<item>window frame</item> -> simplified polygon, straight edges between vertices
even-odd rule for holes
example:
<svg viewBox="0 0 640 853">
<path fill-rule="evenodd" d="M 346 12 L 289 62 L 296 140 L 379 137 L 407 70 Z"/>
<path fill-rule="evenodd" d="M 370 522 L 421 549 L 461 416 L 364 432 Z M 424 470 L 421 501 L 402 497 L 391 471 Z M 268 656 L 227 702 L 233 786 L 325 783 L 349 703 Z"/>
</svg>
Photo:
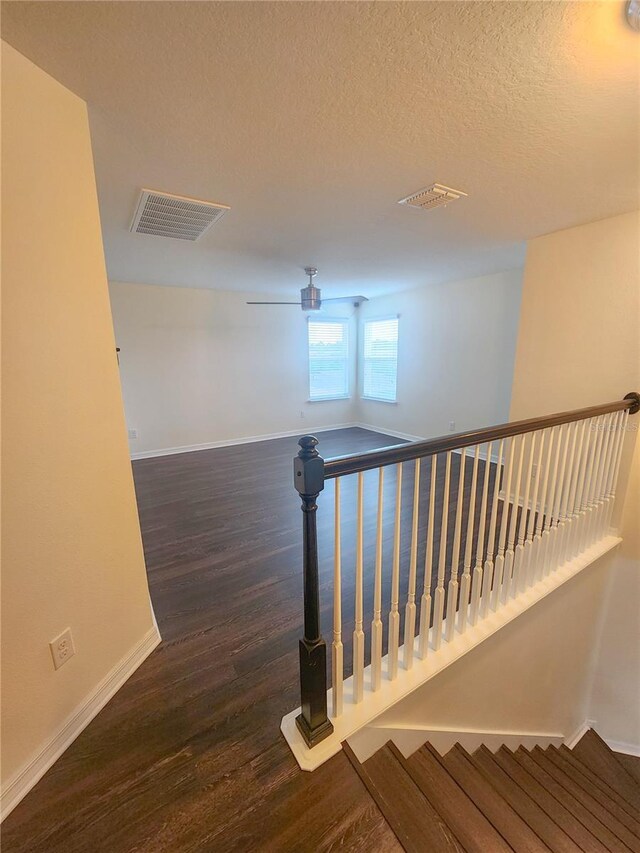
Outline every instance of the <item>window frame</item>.
<svg viewBox="0 0 640 853">
<path fill-rule="evenodd" d="M 384 403 L 388 405 L 398 405 L 398 384 L 399 362 L 399 326 L 400 314 L 392 314 L 390 315 L 385 315 L 363 318 L 362 323 L 362 344 L 361 348 L 362 358 L 361 376 L 362 384 L 361 400 Z M 396 367 L 395 398 L 392 400 L 386 398 L 365 394 L 365 367 L 366 363 L 365 346 L 366 335 L 365 328 L 367 323 L 383 322 L 391 320 L 395 320 L 397 324 L 396 353 Z"/>
<path fill-rule="evenodd" d="M 350 349 L 351 345 L 350 338 L 350 319 L 337 317 L 321 317 L 307 316 L 307 336 L 308 384 L 308 398 L 307 402 L 312 403 L 343 400 L 351 399 L 351 378 Z M 311 359 L 309 333 L 311 323 L 315 323 L 319 324 L 323 323 L 343 326 L 345 331 L 345 357 L 346 393 L 342 394 L 334 394 L 323 396 L 312 396 L 311 377 Z"/>
</svg>

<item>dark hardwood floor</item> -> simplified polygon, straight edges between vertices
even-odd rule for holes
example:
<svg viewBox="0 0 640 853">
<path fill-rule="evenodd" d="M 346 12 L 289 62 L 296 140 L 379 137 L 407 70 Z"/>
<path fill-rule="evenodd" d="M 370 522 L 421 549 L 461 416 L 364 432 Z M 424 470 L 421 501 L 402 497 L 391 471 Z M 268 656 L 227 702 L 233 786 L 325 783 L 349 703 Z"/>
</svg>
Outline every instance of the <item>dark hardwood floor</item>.
<svg viewBox="0 0 640 853">
<path fill-rule="evenodd" d="M 300 503 L 292 485 L 291 460 L 297 449 L 295 438 L 139 461 L 133 464 L 151 593 L 163 642 L 2 825 L 2 853 L 72 853 L 90 851 L 168 853 L 192 851 L 398 851 L 398 842 L 343 753 L 312 774 L 300 771 L 279 731 L 280 718 L 298 705 L 297 641 L 302 632 Z M 326 457 L 398 442 L 368 431 L 353 429 L 320 434 L 322 451 Z"/>
<path fill-rule="evenodd" d="M 281 717 L 299 705 L 297 642 L 302 633 L 301 504 L 292 484 L 292 459 L 298 448 L 293 438 L 138 461 L 134 463 L 134 475 L 152 599 L 163 642 L 2 825 L 3 853 L 74 853 L 78 851 L 177 853 L 184 851 L 396 851 L 399 844 L 343 753 L 311 774 L 300 771 L 279 730 Z M 355 478 L 342 478 L 345 676 L 351 673 L 351 633 L 353 629 Z M 323 634 L 330 641 L 332 616 L 333 484 L 318 499 L 318 514 Z M 321 433 L 319 451 L 326 457 L 398 443 L 395 439 L 359 428 Z M 365 473 L 365 625 L 371 622 L 377 481 L 376 471 Z M 383 616 L 389 608 L 396 469 L 389 468 L 385 477 Z M 403 482 L 401 613 L 405 602 L 413 491 L 413 463 L 405 463 Z M 424 462 L 421 479 L 418 596 L 423 582 L 430 462 Z M 451 550 L 460 457 L 453 454 L 448 545 Z M 438 459 L 437 520 L 441 511 L 445 459 Z M 466 464 L 465 491 L 470 489 L 472 464 Z"/>
</svg>

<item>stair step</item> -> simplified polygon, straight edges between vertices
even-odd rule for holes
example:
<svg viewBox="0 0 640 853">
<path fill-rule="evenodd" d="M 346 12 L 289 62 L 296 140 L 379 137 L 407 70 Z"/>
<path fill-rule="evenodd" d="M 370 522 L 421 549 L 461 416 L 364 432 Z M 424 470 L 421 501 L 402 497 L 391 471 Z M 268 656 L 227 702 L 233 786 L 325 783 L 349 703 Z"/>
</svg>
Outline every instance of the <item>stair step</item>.
<svg viewBox="0 0 640 853">
<path fill-rule="evenodd" d="M 634 779 L 640 786 L 640 757 L 617 752 L 614 754 L 616 759 Z"/>
<path fill-rule="evenodd" d="M 538 757 L 534 760 L 533 756 L 524 749 L 520 748 L 513 753 L 513 757 L 542 785 L 554 796 L 586 826 L 593 835 L 597 837 L 606 849 L 625 853 L 629 849 L 612 830 L 595 816 L 592 809 L 584 805 L 574 794 L 561 784 Z M 552 763 L 550 768 L 555 768 Z M 594 800 L 591 805 L 596 805 Z M 540 750 L 543 760 L 544 756 Z"/>
<path fill-rule="evenodd" d="M 517 853 L 546 853 L 549 849 L 530 827 L 505 800 L 500 797 L 493 787 L 487 785 L 483 775 L 473 766 L 467 753 L 460 745 L 456 744 L 441 761 L 449 773 L 495 828 Z"/>
<path fill-rule="evenodd" d="M 594 730 L 590 728 L 572 750 L 578 759 L 626 799 L 633 806 L 640 812 L 640 787 L 601 738 L 597 734 Z"/>
<path fill-rule="evenodd" d="M 530 751 L 530 756 L 552 776 L 584 806 L 607 827 L 634 853 L 640 853 L 640 839 L 634 831 L 637 827 L 637 823 L 622 810 L 618 808 L 616 803 L 587 781 L 585 787 L 581 782 L 579 775 L 574 769 L 560 766 L 551 755 L 547 755 L 539 746 Z"/>
<path fill-rule="evenodd" d="M 518 762 L 510 751 L 503 747 L 492 756 L 494 760 L 528 795 L 539 806 L 547 813 L 582 850 L 591 853 L 607 853 L 607 849 L 572 812 L 565 807 L 550 791 L 533 776 Z"/>
<path fill-rule="evenodd" d="M 432 806 L 412 779 L 405 771 L 388 744 L 361 765 L 349 747 L 346 743 L 342 745 L 350 761 L 407 853 L 424 853 L 425 849 L 440 853 L 464 853 L 464 848 L 457 840 L 449 827 Z"/>
<path fill-rule="evenodd" d="M 471 755 L 472 762 L 484 778 L 523 819 L 543 842 L 555 853 L 581 853 L 581 848 L 538 804 L 535 800 L 512 779 L 495 760 L 490 750 L 486 746 L 482 746 Z"/>
<path fill-rule="evenodd" d="M 408 759 L 404 759 L 394 746 L 392 747 L 399 761 L 433 807 L 449 825 L 467 853 L 506 853 L 512 849 L 489 821 L 449 774 L 442 764 L 440 757 L 431 746 L 425 745 Z M 430 848 L 424 846 L 423 851 Z"/>
<path fill-rule="evenodd" d="M 640 837 L 640 822 L 637 817 L 637 812 L 632 805 L 606 783 L 598 777 L 565 747 L 557 748 L 552 746 L 546 748 L 545 753 L 568 773 L 571 768 L 576 774 L 576 781 L 587 791 L 592 791 L 594 796 L 615 814 L 635 835 Z"/>
</svg>

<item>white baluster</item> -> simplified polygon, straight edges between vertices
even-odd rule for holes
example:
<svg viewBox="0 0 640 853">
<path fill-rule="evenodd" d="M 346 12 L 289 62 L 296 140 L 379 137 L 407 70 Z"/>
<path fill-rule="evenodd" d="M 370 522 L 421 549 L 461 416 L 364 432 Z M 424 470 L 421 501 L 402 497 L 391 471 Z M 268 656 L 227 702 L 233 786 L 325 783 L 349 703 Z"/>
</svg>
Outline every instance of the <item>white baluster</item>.
<svg viewBox="0 0 640 853">
<path fill-rule="evenodd" d="M 607 436 L 605 444 L 604 460 L 602 467 L 602 477 L 600 485 L 600 497 L 595 535 L 599 541 L 604 535 L 604 518 L 607 507 L 607 503 L 609 476 L 609 472 L 611 468 L 611 458 L 615 441 L 615 431 L 618 418 L 619 412 L 611 412 L 607 425 Z"/>
<path fill-rule="evenodd" d="M 500 528 L 499 532 L 497 553 L 495 561 L 493 584 L 491 602 L 491 608 L 495 611 L 498 607 L 500 594 L 502 590 L 505 558 L 505 551 L 508 515 L 508 509 L 511 489 L 513 465 L 516 449 L 514 439 L 510 437 L 509 442 L 509 454 L 507 466 L 506 483 L 504 486 L 504 497 L 502 501 L 502 506 Z"/>
<path fill-rule="evenodd" d="M 549 540 L 552 523 L 554 495 L 560 456 L 562 437 L 562 426 L 553 427 L 550 439 L 549 455 L 547 461 L 548 467 L 548 483 L 545 492 L 541 534 L 536 569 L 536 580 L 548 575 L 548 567 L 547 556 L 549 549 Z M 553 462 L 551 453 L 553 447 Z"/>
<path fill-rule="evenodd" d="M 570 438 L 567 424 L 560 426 L 560 433 L 558 443 L 559 456 L 556 460 L 555 479 L 550 508 L 550 521 L 548 529 L 548 537 L 546 542 L 545 559 L 545 574 L 548 574 L 557 567 L 554 558 L 554 551 L 558 521 L 559 519 L 564 473 L 568 451 L 568 447 Z"/>
<path fill-rule="evenodd" d="M 531 436 L 528 456 L 524 474 L 524 491 L 522 508 L 518 525 L 518 538 L 514 558 L 513 581 L 511 592 L 513 597 L 526 588 L 525 543 L 528 519 L 533 515 L 533 509 L 529 505 L 530 491 L 537 434 L 532 432 Z"/>
<path fill-rule="evenodd" d="M 579 467 L 570 532 L 567 545 L 567 559 L 572 559 L 579 554 L 579 536 L 581 529 L 582 518 L 581 513 L 585 491 L 587 470 L 592 449 L 591 444 L 593 433 L 592 429 L 595 419 L 591 418 L 582 422 L 584 433 L 582 440 L 582 448 L 579 460 Z"/>
<path fill-rule="evenodd" d="M 384 468 L 379 468 L 376 543 L 374 587 L 374 611 L 371 629 L 371 686 L 373 692 L 377 691 L 381 685 L 383 624 L 381 618 L 382 559 L 383 549 L 383 515 L 384 493 Z"/>
<path fill-rule="evenodd" d="M 595 490 L 601 455 L 604 436 L 604 432 L 602 418 L 599 417 L 596 424 L 597 432 L 596 436 L 592 470 L 588 479 L 588 485 L 587 504 L 584 522 L 584 528 L 581 534 L 581 550 L 583 551 L 590 547 L 591 543 L 590 533 L 591 531 L 591 524 L 595 503 Z"/>
<path fill-rule="evenodd" d="M 488 615 L 489 606 L 491 602 L 492 590 L 496 585 L 494 578 L 494 563 L 495 539 L 501 475 L 503 461 L 504 439 L 500 439 L 498 454 L 495 472 L 489 530 L 487 540 L 487 552 L 484 564 L 483 575 L 483 587 L 480 608 L 481 619 Z"/>
<path fill-rule="evenodd" d="M 583 469 L 584 443 L 587 421 L 582 420 L 576 424 L 577 442 L 571 478 L 565 524 L 566 525 L 560 555 L 560 564 L 570 560 L 572 555 L 572 543 L 577 511 L 576 507 L 579 481 Z"/>
<path fill-rule="evenodd" d="M 502 602 L 506 602 L 511 595 L 516 594 L 512 591 L 513 577 L 515 550 L 514 551 L 515 542 L 521 480 L 526 440 L 526 434 L 516 437 L 519 447 L 517 470 L 513 488 L 513 501 L 511 505 L 510 519 L 506 553 L 505 558 L 503 581 Z M 511 497 L 507 495 L 504 502 L 511 501 Z"/>
<path fill-rule="evenodd" d="M 610 516 L 610 510 L 612 506 L 612 500 L 613 482 L 618 454 L 618 450 L 620 442 L 621 429 L 624 419 L 624 412 L 617 412 L 615 416 L 613 426 L 611 448 L 605 487 L 605 505 L 601 525 L 601 536 L 605 536 L 609 535 L 608 520 Z"/>
<path fill-rule="evenodd" d="M 554 547 L 554 555 L 553 559 L 556 566 L 559 567 L 564 563 L 564 554 L 566 527 L 567 510 L 574 468 L 577 443 L 578 427 L 578 422 L 573 422 L 568 424 L 569 436 L 568 442 L 569 446 L 566 465 L 563 478 L 563 483 L 558 522 Z"/>
<path fill-rule="evenodd" d="M 357 506 L 356 551 L 355 604 L 355 627 L 353 635 L 353 699 L 356 704 L 362 701 L 364 685 L 364 643 L 363 620 L 363 517 L 364 475 L 362 471 L 357 474 Z"/>
<path fill-rule="evenodd" d="M 402 462 L 396 466 L 396 490 L 392 572 L 391 599 L 391 609 L 389 614 L 388 659 L 388 678 L 393 681 L 397 677 L 398 665 L 399 630 L 399 612 L 398 608 L 399 600 L 400 545 L 401 537 L 401 512 L 402 490 Z"/>
<path fill-rule="evenodd" d="M 428 653 L 431 610 L 431 583 L 433 564 L 434 526 L 436 491 L 437 455 L 432 455 L 431 460 L 431 470 L 429 504 L 426 548 L 423 593 L 421 600 L 420 625 L 419 652 L 420 656 L 423 660 Z"/>
<path fill-rule="evenodd" d="M 463 572 L 460 585 L 460 602 L 458 612 L 458 632 L 465 633 L 468 615 L 471 581 L 471 566 L 475 517 L 475 510 L 478 468 L 480 445 L 476 445 L 472 473 L 471 493 L 469 502 L 467 528 L 463 566 Z"/>
<path fill-rule="evenodd" d="M 406 670 L 412 669 L 415 637 L 416 606 L 415 602 L 417 549 L 419 514 L 420 482 L 420 465 L 421 461 L 418 457 L 415 461 L 412 529 L 410 549 L 410 561 L 407 603 L 405 609 L 404 652 L 404 666 Z"/>
<path fill-rule="evenodd" d="M 458 596 L 458 566 L 459 562 L 462 518 L 464 499 L 464 482 L 466 451 L 463 447 L 460 457 L 460 465 L 458 485 L 456 516 L 454 530 L 454 536 L 450 579 L 447 592 L 446 621 L 446 639 L 449 643 L 454 637 L 457 600 Z"/>
<path fill-rule="evenodd" d="M 483 583 L 483 563 L 487 506 L 488 490 L 491 466 L 492 442 L 489 442 L 486 447 L 486 459 L 484 469 L 480 516 L 479 521 L 478 536 L 476 546 L 476 557 L 473 575 L 470 614 L 469 618 L 471 625 L 475 625 L 478 619 Z"/>
<path fill-rule="evenodd" d="M 538 500 L 541 496 L 540 487 L 542 476 L 545 443 L 547 436 L 546 430 L 542 430 L 539 434 L 539 443 L 535 465 L 535 476 L 533 476 L 533 492 L 531 498 L 531 504 L 529 508 L 524 546 L 523 570 L 524 585 L 526 589 L 533 584 L 535 575 L 535 553 L 534 542 L 535 522 L 541 515 L 541 508 L 538 504 Z"/>
<path fill-rule="evenodd" d="M 446 454 L 445 475 L 441 520 L 439 553 L 437 583 L 434 599 L 433 647 L 436 651 L 440 648 L 443 632 L 444 598 L 444 583 L 446 560 L 448 524 L 451 459 L 451 450 Z"/>
<path fill-rule="evenodd" d="M 532 548 L 532 554 L 531 559 L 532 567 L 531 571 L 533 583 L 537 583 L 544 574 L 544 551 L 545 543 L 543 537 L 548 520 L 550 495 L 550 483 L 552 475 L 552 467 L 551 462 L 555 443 L 556 450 L 559 438 L 558 430 L 553 426 L 548 433 L 548 440 L 544 464 L 544 471 L 540 495 L 539 508 L 536 520 L 536 526 Z"/>
<path fill-rule="evenodd" d="M 597 418 L 592 418 L 588 427 L 587 442 L 587 457 L 585 475 L 580 500 L 580 510 L 576 525 L 577 529 L 575 538 L 574 551 L 576 555 L 581 554 L 584 549 L 585 529 L 587 521 L 587 517 L 589 486 L 592 476 L 594 464 L 596 446 L 598 437 Z"/>
<path fill-rule="evenodd" d="M 340 495 L 341 484 L 339 477 L 335 479 L 334 516 L 334 580 L 332 666 L 332 682 L 333 718 L 342 715 L 343 705 L 343 682 L 344 678 L 343 659 L 343 646 L 341 636 L 342 623 L 341 608 L 341 518 Z"/>
<path fill-rule="evenodd" d="M 605 529 L 607 535 L 609 534 L 612 516 L 615 504 L 615 500 L 618 476 L 623 451 L 624 443 L 629 415 L 629 411 L 625 409 L 619 429 L 616 445 L 616 456 L 609 503 L 606 516 Z"/>
<path fill-rule="evenodd" d="M 613 414 L 609 413 L 603 417 L 603 428 L 604 432 L 603 443 L 603 447 L 596 482 L 594 500 L 594 508 L 593 517 L 589 534 L 592 542 L 596 542 L 600 537 L 599 533 L 600 519 L 604 505 L 603 486 L 608 453 L 611 442 L 611 427 L 613 419 Z"/>
</svg>

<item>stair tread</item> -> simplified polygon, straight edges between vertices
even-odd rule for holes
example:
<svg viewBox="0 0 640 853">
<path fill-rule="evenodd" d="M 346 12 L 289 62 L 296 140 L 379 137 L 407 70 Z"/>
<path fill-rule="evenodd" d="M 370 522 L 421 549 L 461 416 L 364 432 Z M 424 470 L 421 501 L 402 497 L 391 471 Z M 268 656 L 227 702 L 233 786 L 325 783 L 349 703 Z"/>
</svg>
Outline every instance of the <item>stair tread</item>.
<svg viewBox="0 0 640 853">
<path fill-rule="evenodd" d="M 640 787 L 606 744 L 593 729 L 589 729 L 571 752 L 597 775 L 629 801 L 636 809 L 640 810 Z"/>
<path fill-rule="evenodd" d="M 398 761 L 387 744 L 361 765 L 347 743 L 342 745 L 350 761 L 407 853 L 423 853 L 428 850 L 438 853 L 464 853 L 464 849 L 447 824 L 432 806 L 420 789 Z"/>
<path fill-rule="evenodd" d="M 640 839 L 635 832 L 636 822 L 622 810 L 614 802 L 588 781 L 584 782 L 574 768 L 566 766 L 562 767 L 553 756 L 546 754 L 539 746 L 530 751 L 531 757 L 536 761 L 582 804 L 587 808 L 625 844 L 634 853 L 640 853 Z"/>
<path fill-rule="evenodd" d="M 578 759 L 570 750 L 563 746 L 561 748 L 547 747 L 545 754 L 549 755 L 551 759 L 559 763 L 559 766 L 571 768 L 576 772 L 576 781 L 588 790 L 592 790 L 603 804 L 609 809 L 638 836 L 640 832 L 640 822 L 637 810 L 624 798 Z"/>
<path fill-rule="evenodd" d="M 518 762 L 510 751 L 503 747 L 494 754 L 493 758 L 496 762 L 566 833 L 581 849 L 590 853 L 606 853 L 607 849 L 573 813 L 549 791 L 547 787 L 539 782 L 537 778 L 533 776 Z"/>
<path fill-rule="evenodd" d="M 486 746 L 482 746 L 471 755 L 471 761 L 488 782 L 502 797 L 526 822 L 544 843 L 555 853 L 580 853 L 581 848 L 526 791 L 521 788 L 495 760 L 490 750 Z"/>
<path fill-rule="evenodd" d="M 484 776 L 470 761 L 467 753 L 457 743 L 442 759 L 442 763 L 449 773 L 496 829 L 517 853 L 547 853 L 549 848 L 523 819 L 498 793 L 492 786 L 487 785 Z"/>
<path fill-rule="evenodd" d="M 640 757 L 629 755 L 623 753 L 615 752 L 614 755 L 616 759 L 634 779 L 640 786 Z"/>
<path fill-rule="evenodd" d="M 544 757 L 541 751 L 542 759 L 537 755 L 535 757 L 524 749 L 520 748 L 513 753 L 513 758 L 543 785 L 597 837 L 607 850 L 626 853 L 629 849 L 613 831 L 594 814 L 593 809 L 586 806 L 563 783 L 559 782 L 552 770 L 555 765 L 545 766 Z M 595 801 L 591 801 L 591 807 L 596 806 Z"/>
<path fill-rule="evenodd" d="M 424 746 L 408 759 L 403 758 L 396 749 L 392 746 L 399 761 L 433 807 L 449 825 L 467 853 L 485 853 L 490 850 L 494 853 L 506 853 L 512 849 L 441 764 L 438 757 L 430 747 Z"/>
</svg>

